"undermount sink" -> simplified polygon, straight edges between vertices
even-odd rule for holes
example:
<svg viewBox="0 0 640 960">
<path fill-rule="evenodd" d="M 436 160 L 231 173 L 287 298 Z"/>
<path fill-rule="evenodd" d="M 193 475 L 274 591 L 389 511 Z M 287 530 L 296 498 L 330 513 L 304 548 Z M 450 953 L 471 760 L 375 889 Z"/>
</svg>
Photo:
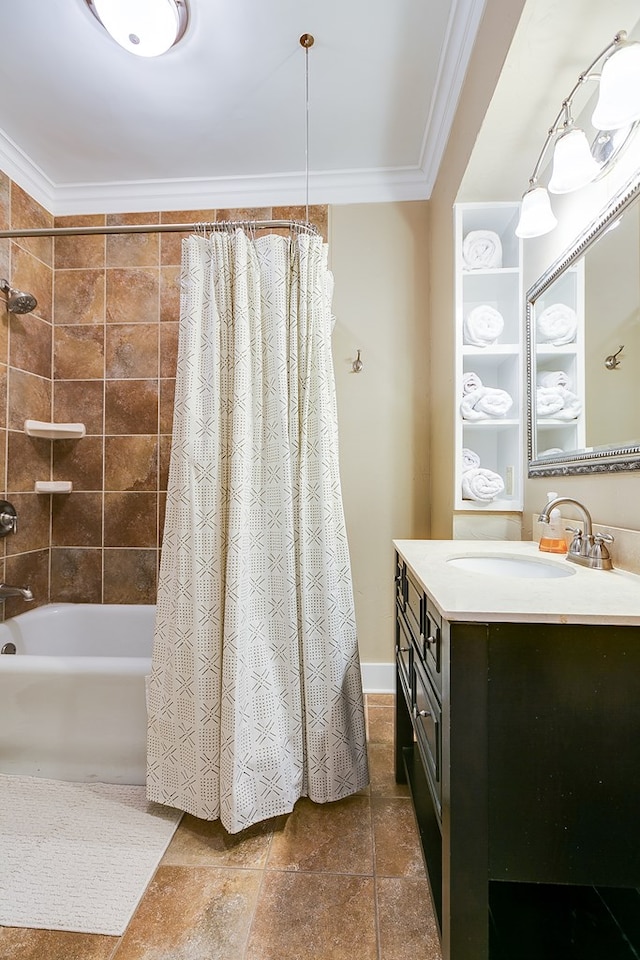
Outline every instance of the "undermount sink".
<svg viewBox="0 0 640 960">
<path fill-rule="evenodd" d="M 468 572 L 515 578 L 550 579 L 562 578 L 574 575 L 575 571 L 570 565 L 566 566 L 536 558 L 487 554 L 476 554 L 452 558 L 447 561 L 451 565 Z"/>
</svg>

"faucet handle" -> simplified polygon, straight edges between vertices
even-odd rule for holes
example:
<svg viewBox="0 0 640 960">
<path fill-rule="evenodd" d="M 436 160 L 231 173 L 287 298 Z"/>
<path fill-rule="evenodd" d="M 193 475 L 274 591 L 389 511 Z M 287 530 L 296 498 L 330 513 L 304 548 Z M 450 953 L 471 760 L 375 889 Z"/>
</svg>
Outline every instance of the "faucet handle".
<svg viewBox="0 0 640 960">
<path fill-rule="evenodd" d="M 573 534 L 573 538 L 567 551 L 572 554 L 580 554 L 582 550 L 582 540 L 583 532 L 580 527 L 566 527 L 565 530 Z"/>
<path fill-rule="evenodd" d="M 5 500 L 0 500 L 0 538 L 12 533 L 17 533 L 17 514 L 13 505 Z"/>
<path fill-rule="evenodd" d="M 614 542 L 614 537 L 609 534 L 594 534 L 593 539 L 593 544 L 590 555 L 596 567 L 604 569 L 611 569 L 612 565 L 609 552 L 605 544 Z"/>
<path fill-rule="evenodd" d="M 602 544 L 605 543 L 612 543 L 616 540 L 613 535 L 606 533 L 595 533 L 593 536 L 594 542 Z"/>
</svg>

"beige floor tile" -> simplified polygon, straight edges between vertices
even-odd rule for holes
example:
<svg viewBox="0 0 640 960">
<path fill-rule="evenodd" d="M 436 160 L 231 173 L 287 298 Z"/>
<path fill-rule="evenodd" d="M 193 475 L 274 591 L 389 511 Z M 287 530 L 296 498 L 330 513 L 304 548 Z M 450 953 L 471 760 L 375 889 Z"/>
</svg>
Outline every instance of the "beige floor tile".
<svg viewBox="0 0 640 960">
<path fill-rule="evenodd" d="M 118 937 L 39 929 L 28 929 L 9 927 L 0 927 L 0 956 L 5 960 L 109 960 L 118 941 Z"/>
<path fill-rule="evenodd" d="M 379 693 L 375 694 L 367 694 L 365 698 L 367 706 L 394 706 L 395 698 L 394 694 L 384 694 Z"/>
<path fill-rule="evenodd" d="M 373 878 L 302 873 L 282 873 L 273 871 L 266 873 L 253 923 L 245 960 L 357 960 L 377 960 Z"/>
<path fill-rule="evenodd" d="M 299 800 L 292 813 L 282 820 L 281 828 L 275 830 L 267 863 L 267 869 L 278 870 L 373 875 L 373 864 L 370 802 L 367 796 L 356 795 L 333 803 L 315 804 L 306 799 Z"/>
<path fill-rule="evenodd" d="M 377 878 L 376 883 L 376 891 L 380 945 L 380 960 L 441 960 L 440 944 L 426 879 L 416 878 Z"/>
<path fill-rule="evenodd" d="M 394 749 L 393 744 L 387 743 L 369 743 L 368 752 L 370 775 L 370 795 L 378 797 L 398 797 L 405 798 L 410 796 L 408 786 L 404 784 L 398 784 L 395 780 L 395 772 Z"/>
<path fill-rule="evenodd" d="M 201 867 L 161 866 L 141 902 L 112 960 L 241 960 L 257 900 L 262 871 Z"/>
<path fill-rule="evenodd" d="M 161 861 L 161 865 L 181 865 L 220 866 L 250 868 L 260 868 L 265 865 L 273 830 L 274 821 L 260 823 L 236 834 L 228 834 L 219 821 L 207 821 L 185 814 Z"/>
<path fill-rule="evenodd" d="M 424 868 L 420 844 L 411 801 L 407 799 L 372 798 L 371 802 L 374 838 L 376 875 L 388 877 L 413 877 L 424 876 Z"/>
<path fill-rule="evenodd" d="M 389 706 L 370 706 L 367 710 L 367 733 L 369 743 L 393 743 L 394 735 L 395 709 Z"/>
</svg>

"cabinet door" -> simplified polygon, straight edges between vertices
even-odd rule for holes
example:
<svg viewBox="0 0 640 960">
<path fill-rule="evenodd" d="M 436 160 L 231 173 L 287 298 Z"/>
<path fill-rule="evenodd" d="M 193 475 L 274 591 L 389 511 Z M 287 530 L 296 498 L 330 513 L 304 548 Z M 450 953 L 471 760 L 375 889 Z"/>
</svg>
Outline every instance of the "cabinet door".
<svg viewBox="0 0 640 960">
<path fill-rule="evenodd" d="M 441 738 L 442 734 L 441 709 L 437 696 L 427 675 L 422 669 L 419 663 L 414 661 L 414 723 L 417 740 L 435 805 L 439 818 L 442 812 L 442 789 L 441 785 L 442 749 Z"/>
</svg>

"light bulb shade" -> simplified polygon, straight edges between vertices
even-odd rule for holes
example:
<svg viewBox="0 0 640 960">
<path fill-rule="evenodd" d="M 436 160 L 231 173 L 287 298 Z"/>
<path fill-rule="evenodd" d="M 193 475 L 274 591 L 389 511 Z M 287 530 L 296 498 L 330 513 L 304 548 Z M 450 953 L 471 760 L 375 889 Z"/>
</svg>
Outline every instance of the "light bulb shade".
<svg viewBox="0 0 640 960">
<path fill-rule="evenodd" d="M 598 130 L 614 130 L 628 125 L 640 119 L 640 43 L 632 42 L 623 45 L 609 56 L 604 62 L 601 73 L 598 100 L 592 118 L 592 124 Z"/>
<path fill-rule="evenodd" d="M 549 195 L 544 187 L 537 186 L 529 189 L 522 198 L 520 218 L 515 231 L 516 235 L 523 239 L 538 237 L 550 232 L 557 226 L 557 220 L 551 208 Z"/>
<path fill-rule="evenodd" d="M 114 40 L 126 50 L 138 56 L 147 57 L 155 57 L 164 53 L 174 45 L 184 33 L 187 23 L 187 10 L 185 0 L 85 0 L 94 14 Z"/>
<path fill-rule="evenodd" d="M 556 143 L 553 156 L 553 170 L 548 186 L 550 192 L 558 194 L 571 192 L 583 187 L 595 179 L 600 171 L 600 166 L 593 158 L 587 138 L 584 132 L 577 128 L 572 127 L 559 137 Z"/>
</svg>

